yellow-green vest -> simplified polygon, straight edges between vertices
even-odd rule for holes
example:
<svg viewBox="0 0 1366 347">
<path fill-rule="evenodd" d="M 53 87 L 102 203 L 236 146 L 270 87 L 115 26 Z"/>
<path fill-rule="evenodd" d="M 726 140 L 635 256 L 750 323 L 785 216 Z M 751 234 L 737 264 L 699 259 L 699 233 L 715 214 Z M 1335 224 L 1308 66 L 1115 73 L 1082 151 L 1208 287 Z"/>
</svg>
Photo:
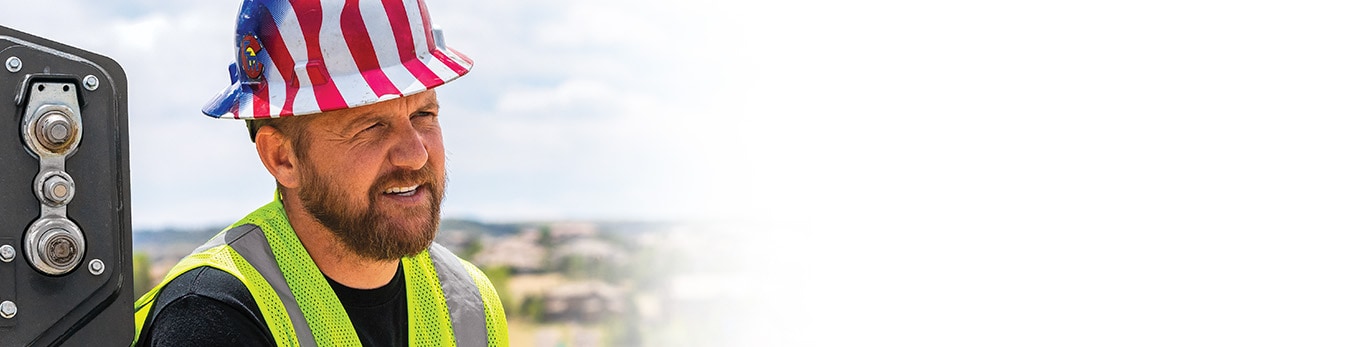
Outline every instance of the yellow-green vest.
<svg viewBox="0 0 1366 347">
<path fill-rule="evenodd" d="M 278 198 L 230 226 L 181 261 L 169 271 L 164 280 L 135 303 L 135 345 L 146 323 L 157 313 L 152 311 L 157 295 L 165 285 L 180 274 L 198 267 L 207 266 L 227 272 L 245 284 L 258 306 L 278 346 L 360 346 L 357 335 L 341 303 L 294 233 Z M 486 276 L 472 264 L 457 257 L 439 244 L 433 243 L 427 250 L 417 255 L 402 259 L 407 298 L 409 346 L 503 347 L 508 345 L 506 319 L 498 295 Z"/>
</svg>

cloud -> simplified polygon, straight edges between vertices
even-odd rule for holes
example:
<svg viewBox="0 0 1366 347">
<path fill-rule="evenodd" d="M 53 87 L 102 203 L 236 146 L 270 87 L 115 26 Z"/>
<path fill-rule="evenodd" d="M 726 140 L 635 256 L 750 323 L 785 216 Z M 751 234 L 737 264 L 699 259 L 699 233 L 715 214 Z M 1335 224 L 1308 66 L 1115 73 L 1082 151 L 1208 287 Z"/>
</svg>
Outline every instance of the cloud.
<svg viewBox="0 0 1366 347">
<path fill-rule="evenodd" d="M 649 44 L 662 37 L 662 32 L 656 28 L 657 22 L 652 22 L 648 16 L 642 16 L 640 11 L 635 11 L 620 4 L 605 5 L 601 4 L 586 4 L 578 3 L 570 5 L 560 18 L 535 28 L 535 37 L 539 43 L 547 45 L 578 48 L 607 45 L 626 46 Z"/>
<path fill-rule="evenodd" d="M 707 29 L 698 16 L 706 2 L 586 0 L 564 1 L 527 0 L 490 2 L 428 1 L 433 22 L 446 30 L 447 43 L 475 59 L 473 73 L 440 90 L 452 185 L 464 189 L 446 202 L 446 215 L 516 218 L 631 217 L 703 214 L 695 201 L 710 174 L 703 163 L 725 158 L 726 119 L 711 102 L 723 87 L 697 83 L 707 65 L 691 65 L 699 59 L 715 59 L 705 55 Z M 209 119 L 198 112 L 201 105 L 227 84 L 226 65 L 232 60 L 231 34 L 237 1 L 163 3 L 138 1 L 56 0 L 7 4 L 0 23 L 112 57 L 126 69 L 130 86 L 130 139 L 134 228 L 227 224 L 264 202 L 273 188 L 271 177 L 261 167 L 240 122 Z M 34 14 L 64 8 L 62 25 Z"/>
</svg>

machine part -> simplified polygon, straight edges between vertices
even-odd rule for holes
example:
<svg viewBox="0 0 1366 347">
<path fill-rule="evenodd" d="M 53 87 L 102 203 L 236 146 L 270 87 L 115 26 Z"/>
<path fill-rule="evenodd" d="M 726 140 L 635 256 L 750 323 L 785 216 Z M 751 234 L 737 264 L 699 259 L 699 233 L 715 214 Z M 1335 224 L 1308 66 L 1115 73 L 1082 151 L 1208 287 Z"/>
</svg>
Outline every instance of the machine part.
<svg viewBox="0 0 1366 347">
<path fill-rule="evenodd" d="M 75 195 L 75 184 L 70 175 L 64 172 L 56 171 L 47 171 L 35 177 L 34 186 L 34 192 L 38 199 L 46 205 L 52 207 L 61 207 L 69 203 Z"/>
<path fill-rule="evenodd" d="M 12 245 L 7 244 L 3 245 L 0 245 L 0 261 L 7 263 L 11 262 L 15 257 L 16 251 Z"/>
<path fill-rule="evenodd" d="M 0 108 L 0 119 L 8 119 L 7 128 L 0 128 L 0 185 L 0 246 L 11 245 L 14 260 L 0 263 L 0 299 L 24 304 L 23 314 L 0 320 L 0 347 L 35 346 L 86 346 L 129 345 L 133 338 L 133 288 L 128 131 L 128 77 L 116 61 L 104 56 L 0 25 L 0 95 L 11 104 Z M 63 25 L 58 17 L 50 25 Z"/>
<path fill-rule="evenodd" d="M 69 140 L 73 129 L 69 113 L 58 111 L 54 111 L 44 115 L 38 120 L 36 132 L 40 143 L 50 150 L 56 151 Z"/>
<path fill-rule="evenodd" d="M 64 275 L 72 271 L 79 263 L 85 252 L 86 244 L 83 233 L 76 225 L 66 218 L 52 218 L 48 217 L 34 222 L 25 235 L 25 253 L 30 263 L 34 268 L 47 275 L 58 276 Z"/>
<path fill-rule="evenodd" d="M 95 91 L 99 86 L 99 80 L 96 76 L 92 75 L 88 75 L 83 78 L 83 84 L 86 89 L 90 91 Z"/>
<path fill-rule="evenodd" d="M 0 303 L 0 317 L 7 319 L 15 317 L 17 313 L 17 305 L 12 301 L 7 300 Z"/>
<path fill-rule="evenodd" d="M 29 148 L 42 159 L 49 157 L 64 159 L 70 150 L 77 146 L 81 138 L 80 117 L 78 111 L 67 105 L 75 105 L 75 92 L 63 92 L 70 95 L 71 100 L 61 100 L 57 102 L 70 102 L 66 105 L 57 103 L 39 105 L 31 114 L 25 116 L 23 135 Z M 45 83 L 37 86 L 34 90 L 43 91 L 60 88 L 72 89 L 72 84 L 59 84 L 61 87 L 46 88 Z M 61 99 L 66 99 L 65 94 Z"/>
<path fill-rule="evenodd" d="M 102 260 L 98 259 L 94 259 L 89 263 L 88 268 L 91 274 L 96 276 L 100 275 L 104 272 L 105 266 Z"/>
</svg>

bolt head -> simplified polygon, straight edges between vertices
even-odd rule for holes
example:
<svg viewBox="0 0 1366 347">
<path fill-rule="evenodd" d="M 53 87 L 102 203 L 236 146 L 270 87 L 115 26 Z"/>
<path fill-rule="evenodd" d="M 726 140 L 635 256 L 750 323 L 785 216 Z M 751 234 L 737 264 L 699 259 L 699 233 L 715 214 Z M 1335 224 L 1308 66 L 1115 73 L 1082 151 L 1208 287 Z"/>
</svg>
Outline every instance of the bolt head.
<svg viewBox="0 0 1366 347">
<path fill-rule="evenodd" d="M 89 271 L 94 275 L 100 275 L 105 271 L 105 266 L 101 259 L 93 259 L 89 264 Z"/>
<path fill-rule="evenodd" d="M 53 150 L 56 150 L 66 143 L 72 135 L 72 121 L 69 115 L 59 111 L 53 111 L 44 115 L 38 123 L 39 131 L 39 142 Z"/>
<path fill-rule="evenodd" d="M 13 72 L 18 72 L 22 66 L 22 61 L 17 57 L 9 57 L 6 61 L 6 67 L 8 71 Z"/>
<path fill-rule="evenodd" d="M 52 139 L 54 143 L 64 143 L 67 139 L 69 135 L 69 127 L 64 123 L 55 123 L 47 129 L 47 135 Z"/>
<path fill-rule="evenodd" d="M 43 183 L 42 192 L 44 198 L 51 204 L 64 204 L 69 201 L 73 192 L 74 188 L 69 180 L 65 177 L 58 175 L 49 176 Z"/>
<path fill-rule="evenodd" d="M 59 265 L 69 264 L 74 261 L 77 254 L 75 242 L 70 236 L 66 235 L 52 238 L 50 242 L 46 245 L 45 255 L 52 264 Z M 59 232 L 67 233 L 64 229 Z"/>
<path fill-rule="evenodd" d="M 15 248 L 10 245 L 0 245 L 0 261 L 7 262 L 11 262 L 15 258 L 16 254 Z"/>
<path fill-rule="evenodd" d="M 7 301 L 0 302 L 0 317 L 7 318 L 5 319 L 12 318 L 17 314 L 17 306 L 14 302 L 6 300 Z"/>
<path fill-rule="evenodd" d="M 86 75 L 83 80 L 83 86 L 88 90 L 92 91 L 96 90 L 99 86 L 99 79 L 92 75 Z"/>
</svg>

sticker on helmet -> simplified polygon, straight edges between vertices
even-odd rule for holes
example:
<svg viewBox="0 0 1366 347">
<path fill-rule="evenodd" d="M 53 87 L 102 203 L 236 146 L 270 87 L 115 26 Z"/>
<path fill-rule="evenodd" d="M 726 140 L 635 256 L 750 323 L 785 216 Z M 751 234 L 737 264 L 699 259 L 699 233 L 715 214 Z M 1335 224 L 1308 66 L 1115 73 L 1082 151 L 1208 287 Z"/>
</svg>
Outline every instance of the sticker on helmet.
<svg viewBox="0 0 1366 347">
<path fill-rule="evenodd" d="M 260 54 L 262 51 L 262 46 L 255 34 L 249 34 L 243 35 L 239 48 L 239 59 L 238 66 L 240 66 L 246 78 L 252 81 L 259 81 L 264 68 L 260 59 Z"/>
</svg>

